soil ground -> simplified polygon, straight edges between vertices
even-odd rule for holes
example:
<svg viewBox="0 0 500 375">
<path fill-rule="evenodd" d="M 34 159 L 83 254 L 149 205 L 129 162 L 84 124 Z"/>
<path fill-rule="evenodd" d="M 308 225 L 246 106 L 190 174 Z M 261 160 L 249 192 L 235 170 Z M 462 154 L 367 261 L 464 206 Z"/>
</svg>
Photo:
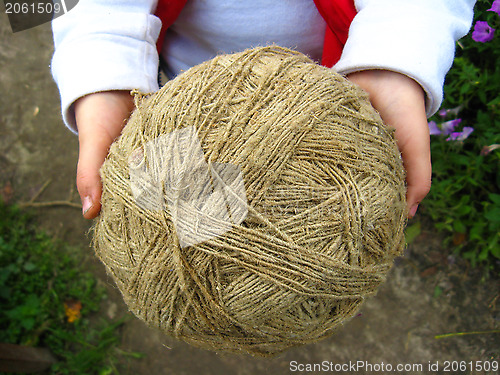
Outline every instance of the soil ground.
<svg viewBox="0 0 500 375">
<path fill-rule="evenodd" d="M 329 362 L 346 366 L 344 373 L 388 373 L 388 365 L 392 366 L 393 372 L 402 374 L 495 373 L 491 371 L 471 371 L 470 366 L 476 366 L 479 361 L 499 360 L 500 338 L 498 333 L 485 333 L 499 328 L 499 284 L 497 278 L 484 278 L 484 272 L 472 269 L 443 246 L 439 236 L 431 230 L 424 230 L 408 247 L 405 256 L 398 260 L 376 296 L 367 300 L 357 316 L 340 328 L 335 335 L 318 343 L 293 349 L 274 358 L 266 359 L 207 352 L 174 340 L 148 328 L 133 316 L 123 325 L 120 349 L 145 353 L 142 359 L 127 361 L 122 368 L 122 374 L 173 374 L 177 375 L 198 374 L 269 374 L 314 373 L 304 366 Z M 77 137 L 64 127 L 60 115 L 59 94 L 50 74 L 50 61 L 53 50 L 52 34 L 48 24 L 13 34 L 5 14 L 0 14 L 0 191 L 3 196 L 18 202 L 29 202 L 45 183 L 49 183 L 36 198 L 37 202 L 64 200 L 78 202 L 74 181 L 78 149 Z M 79 209 L 67 206 L 37 207 L 37 217 L 42 228 L 88 253 L 88 263 L 82 267 L 92 270 L 108 289 L 109 296 L 102 313 L 114 318 L 129 315 L 119 293 L 93 256 L 88 233 L 90 223 L 81 217 Z M 434 336 L 459 332 L 477 332 L 472 334 L 438 338 Z M 461 360 L 467 365 L 467 371 L 452 371 Z M 356 369 L 347 366 L 360 360 L 365 365 Z M 413 366 L 396 372 L 398 364 Z M 325 373 L 338 373 L 334 369 Z"/>
</svg>

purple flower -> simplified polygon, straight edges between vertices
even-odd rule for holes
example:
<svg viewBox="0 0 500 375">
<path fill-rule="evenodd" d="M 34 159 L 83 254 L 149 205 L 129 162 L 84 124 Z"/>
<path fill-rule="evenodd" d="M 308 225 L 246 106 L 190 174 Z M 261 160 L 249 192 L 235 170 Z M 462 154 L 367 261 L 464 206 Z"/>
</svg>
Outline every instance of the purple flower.
<svg viewBox="0 0 500 375">
<path fill-rule="evenodd" d="M 441 123 L 438 127 L 437 122 L 433 121 L 428 122 L 429 130 L 430 135 L 439 135 L 448 136 L 447 141 L 463 141 L 475 130 L 471 127 L 463 127 L 462 131 L 458 132 L 454 132 L 454 130 L 463 120 L 459 118 Z"/>
<path fill-rule="evenodd" d="M 439 116 L 443 118 L 445 118 L 450 115 L 451 116 L 457 116 L 459 112 L 462 108 L 462 106 L 457 106 L 457 107 L 449 109 L 441 109 L 438 113 Z"/>
<path fill-rule="evenodd" d="M 431 121 L 428 123 L 430 134 L 431 135 L 439 135 L 441 134 L 441 130 L 438 127 L 436 123 L 437 122 Z"/>
<path fill-rule="evenodd" d="M 496 12 L 500 17 L 500 0 L 495 0 L 492 5 L 490 9 L 486 10 Z"/>
<path fill-rule="evenodd" d="M 438 114 L 439 116 L 444 118 L 446 117 L 448 113 L 448 109 L 443 109 L 439 110 Z"/>
<path fill-rule="evenodd" d="M 474 26 L 474 29 L 472 34 L 472 38 L 474 41 L 483 43 L 491 41 L 493 38 L 495 29 L 489 26 L 487 22 L 485 21 L 477 21 Z"/>
<path fill-rule="evenodd" d="M 461 123 L 462 119 L 459 118 L 459 119 L 452 120 L 445 122 L 441 124 L 441 133 L 444 135 L 450 135 L 453 131 L 457 125 Z"/>
<path fill-rule="evenodd" d="M 447 137 L 447 141 L 462 141 L 466 139 L 474 130 L 472 127 L 464 127 L 461 132 L 452 132 L 448 138 Z"/>
</svg>

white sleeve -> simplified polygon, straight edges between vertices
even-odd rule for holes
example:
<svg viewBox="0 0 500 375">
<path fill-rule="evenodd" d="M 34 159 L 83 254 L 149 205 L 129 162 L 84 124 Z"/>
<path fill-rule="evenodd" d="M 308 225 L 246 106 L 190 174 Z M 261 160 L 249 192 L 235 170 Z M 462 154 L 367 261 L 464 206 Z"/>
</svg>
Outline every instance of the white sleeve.
<svg viewBox="0 0 500 375">
<path fill-rule="evenodd" d="M 471 26 L 475 0 L 356 0 L 355 4 L 358 11 L 349 29 L 349 36 L 341 57 L 334 69 L 343 74 L 370 69 L 385 69 L 405 74 L 418 82 L 426 92 L 426 112 L 429 117 L 438 110 L 442 102 L 444 78 L 453 63 L 456 41 L 467 34 Z"/>
<path fill-rule="evenodd" d="M 76 125 L 73 104 L 78 98 L 91 93 L 108 90 L 125 90 L 138 89 L 144 92 L 157 91 L 158 57 L 156 43 L 162 22 L 152 14 L 156 7 L 157 0 L 82 0 L 66 14 L 54 19 L 52 23 L 55 50 L 52 60 L 51 69 L 53 77 L 60 90 L 63 120 L 72 131 L 76 132 Z"/>
</svg>

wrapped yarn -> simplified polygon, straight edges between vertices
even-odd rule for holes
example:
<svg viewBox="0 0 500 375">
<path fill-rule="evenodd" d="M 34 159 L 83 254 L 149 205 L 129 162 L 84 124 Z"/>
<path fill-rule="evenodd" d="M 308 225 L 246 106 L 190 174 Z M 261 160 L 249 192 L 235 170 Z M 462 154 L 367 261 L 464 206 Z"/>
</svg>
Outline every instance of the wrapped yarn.
<svg viewBox="0 0 500 375">
<path fill-rule="evenodd" d="M 101 170 L 103 188 L 101 213 L 94 226 L 94 245 L 96 253 L 120 290 L 129 309 L 150 326 L 200 347 L 220 351 L 246 352 L 255 355 L 273 355 L 294 346 L 316 341 L 332 334 L 336 327 L 354 315 L 366 297 L 374 294 L 404 246 L 404 228 L 406 221 L 404 170 L 392 129 L 384 125 L 362 90 L 332 70 L 318 65 L 302 54 L 272 45 L 216 57 L 183 73 L 155 93 L 148 95 L 136 93 L 136 107 L 121 135 L 113 145 Z"/>
</svg>

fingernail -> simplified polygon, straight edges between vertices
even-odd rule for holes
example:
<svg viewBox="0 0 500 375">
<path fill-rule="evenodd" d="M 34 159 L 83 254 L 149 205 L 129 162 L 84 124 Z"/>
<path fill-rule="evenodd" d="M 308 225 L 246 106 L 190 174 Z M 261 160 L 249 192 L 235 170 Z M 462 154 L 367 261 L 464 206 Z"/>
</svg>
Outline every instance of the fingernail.
<svg viewBox="0 0 500 375">
<path fill-rule="evenodd" d="M 83 198 L 82 203 L 82 210 L 84 216 L 90 209 L 91 209 L 93 205 L 92 200 L 90 197 L 91 196 L 87 196 Z"/>
<path fill-rule="evenodd" d="M 416 213 L 418 208 L 418 204 L 416 204 L 412 206 L 409 211 L 409 217 L 412 218 L 414 217 Z"/>
</svg>

